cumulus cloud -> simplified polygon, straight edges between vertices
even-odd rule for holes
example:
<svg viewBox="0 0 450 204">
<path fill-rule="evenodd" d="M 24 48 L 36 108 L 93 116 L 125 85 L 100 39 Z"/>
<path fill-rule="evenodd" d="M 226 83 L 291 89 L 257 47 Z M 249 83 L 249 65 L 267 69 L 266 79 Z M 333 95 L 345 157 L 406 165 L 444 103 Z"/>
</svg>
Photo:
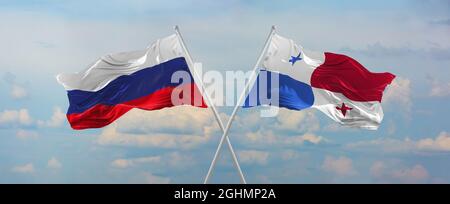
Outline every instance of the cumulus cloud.
<svg viewBox="0 0 450 204">
<path fill-rule="evenodd" d="M 419 140 L 416 145 L 418 149 L 422 150 L 439 151 L 450 151 L 450 134 L 447 132 L 442 132 L 435 138 L 427 138 Z"/>
<path fill-rule="evenodd" d="M 241 150 L 243 151 L 238 151 L 239 160 L 241 163 L 250 164 L 266 165 L 268 161 L 269 156 L 269 152 L 253 150 Z"/>
<path fill-rule="evenodd" d="M 20 129 L 16 132 L 16 137 L 23 140 L 32 139 L 36 139 L 40 136 L 39 135 L 36 131 L 32 131 Z"/>
<path fill-rule="evenodd" d="M 323 131 L 332 132 L 353 132 L 360 131 L 356 128 L 350 128 L 342 125 L 331 120 L 329 120 L 329 123 L 322 128 Z"/>
<path fill-rule="evenodd" d="M 261 146 L 273 145 L 282 146 L 295 146 L 302 145 L 306 142 L 314 144 L 318 144 L 326 140 L 322 136 L 318 136 L 312 133 L 306 133 L 302 135 L 296 135 L 292 136 L 281 134 L 276 134 L 272 131 L 263 131 L 261 130 L 257 132 L 250 132 L 246 133 L 244 137 L 238 139 L 248 145 Z"/>
<path fill-rule="evenodd" d="M 310 133 L 306 133 L 306 134 L 299 136 L 291 138 L 294 140 L 291 140 L 288 139 L 287 143 L 291 143 L 291 141 L 294 143 L 299 144 L 299 143 L 303 144 L 304 142 L 308 142 L 314 144 L 318 144 L 323 141 L 324 141 L 323 137 L 315 135 Z"/>
<path fill-rule="evenodd" d="M 408 118 L 411 111 L 412 106 L 411 93 L 411 82 L 409 79 L 401 77 L 396 77 L 396 78 L 388 88 L 383 96 L 383 104 L 387 104 L 388 106 L 392 105 L 396 105 L 396 107 L 403 109 L 408 116 Z"/>
<path fill-rule="evenodd" d="M 241 129 L 248 130 L 253 132 L 259 130 L 264 130 L 264 128 L 272 130 L 279 130 L 287 133 L 294 134 L 317 131 L 320 127 L 320 124 L 315 114 L 316 112 L 315 110 L 311 109 L 300 111 L 294 111 L 282 108 L 280 108 L 277 117 L 265 118 L 260 117 L 260 113 L 257 108 L 256 111 L 243 110 L 244 113 L 236 117 L 235 121 L 233 124 Z"/>
<path fill-rule="evenodd" d="M 188 152 L 184 152 L 174 151 L 172 152 L 168 152 L 160 155 L 146 156 L 142 157 L 124 158 L 120 158 L 113 160 L 110 164 L 111 167 L 115 169 L 131 169 L 129 168 L 139 169 L 143 167 L 141 166 L 148 165 L 153 168 L 168 169 L 179 171 L 183 171 L 191 168 L 197 164 L 197 160 Z"/>
<path fill-rule="evenodd" d="M 152 156 L 148 157 L 144 157 L 125 159 L 117 159 L 112 162 L 111 161 L 111 166 L 112 166 L 116 168 L 128 168 L 139 164 L 152 163 L 157 163 L 161 161 L 161 157 L 159 156 Z"/>
<path fill-rule="evenodd" d="M 23 99 L 28 97 L 28 92 L 24 85 L 21 84 L 17 82 L 16 77 L 15 75 L 9 72 L 7 72 L 4 76 L 3 78 L 6 83 L 10 85 L 11 89 L 10 92 L 10 96 L 14 99 Z"/>
<path fill-rule="evenodd" d="M 11 93 L 11 97 L 14 99 L 22 99 L 27 97 L 28 95 L 28 93 L 26 89 L 22 86 L 15 84 L 13 86 L 12 84 Z"/>
<path fill-rule="evenodd" d="M 155 175 L 151 173 L 145 172 L 143 173 L 141 173 L 134 177 L 130 180 L 130 183 L 143 184 L 166 184 L 170 183 L 170 178 Z"/>
<path fill-rule="evenodd" d="M 197 163 L 196 159 L 191 155 L 187 153 L 183 152 L 175 151 L 176 152 L 171 152 L 163 156 L 163 160 L 166 162 L 167 166 L 172 167 L 170 168 L 185 169 L 191 167 Z"/>
<path fill-rule="evenodd" d="M 399 167 L 395 165 L 380 161 L 375 161 L 372 165 L 370 169 L 370 173 L 375 182 L 380 183 L 422 183 L 427 182 L 430 176 L 426 168 L 418 164 L 411 167 Z"/>
<path fill-rule="evenodd" d="M 212 134 L 217 133 L 219 129 L 210 110 L 186 106 L 181 106 L 157 111 L 150 111 L 132 110 L 121 118 L 115 123 L 103 129 L 98 139 L 98 144 L 103 145 L 133 146 L 142 147 L 175 148 L 179 148 L 186 149 L 193 148 L 206 143 L 211 139 Z"/>
<path fill-rule="evenodd" d="M 62 110 L 60 107 L 54 107 L 53 109 L 53 113 L 50 119 L 46 121 L 40 120 L 37 121 L 38 126 L 41 127 L 59 127 L 63 124 L 66 119 L 66 115 Z"/>
<path fill-rule="evenodd" d="M 312 132 L 319 129 L 319 122 L 314 111 L 310 110 L 300 111 L 292 111 L 284 109 L 280 109 L 278 117 L 268 118 L 261 118 L 258 111 L 248 111 L 236 118 L 236 122 L 232 124 L 234 128 L 239 130 L 239 137 L 233 137 L 239 142 L 252 147 L 275 146 L 295 146 L 302 145 L 306 143 L 317 144 L 327 141 L 323 137 L 315 134 Z M 230 134 L 237 134 L 233 132 Z"/>
<path fill-rule="evenodd" d="M 103 129 L 98 139 L 98 144 L 103 145 L 131 146 L 146 147 L 172 148 L 177 147 L 178 143 L 176 138 L 170 135 L 164 134 L 157 134 L 159 135 L 154 134 L 150 135 L 142 134 L 130 134 L 122 133 L 117 131 L 117 124 L 113 124 Z"/>
<path fill-rule="evenodd" d="M 429 175 L 428 171 L 421 165 L 415 165 L 414 167 L 397 170 L 393 172 L 392 173 L 392 177 L 404 182 L 409 183 L 416 183 L 426 181 L 424 180 L 428 179 Z"/>
<path fill-rule="evenodd" d="M 62 168 L 62 166 L 61 162 L 54 157 L 52 157 L 49 161 L 48 159 L 47 166 L 48 168 L 53 169 L 58 169 Z"/>
<path fill-rule="evenodd" d="M 35 173 L 34 172 L 35 170 L 33 165 L 32 163 L 28 163 L 28 164 L 16 166 L 12 168 L 12 171 L 16 173 L 29 174 Z"/>
<path fill-rule="evenodd" d="M 122 133 L 117 130 L 117 124 L 113 124 L 103 129 L 97 141 L 99 145 L 127 146 L 132 147 L 145 147 L 168 148 L 173 149 L 177 148 L 188 149 L 196 147 L 209 141 L 210 137 L 209 135 L 200 135 L 178 134 L 170 134 L 160 133 L 150 134 L 152 133 L 144 134 L 132 134 Z"/>
<path fill-rule="evenodd" d="M 443 97 L 450 96 L 450 82 L 444 83 L 441 82 L 433 77 L 429 76 L 427 77 L 431 85 L 431 89 L 429 95 L 435 97 Z"/>
<path fill-rule="evenodd" d="M 350 143 L 346 145 L 345 146 L 346 149 L 354 150 L 373 151 L 377 151 L 381 150 L 385 152 L 399 153 L 400 152 L 406 152 L 411 150 L 414 149 L 414 141 L 408 138 L 406 138 L 402 140 L 398 139 L 386 138 L 382 138 L 373 140 L 365 141 L 361 141 Z"/>
<path fill-rule="evenodd" d="M 18 127 L 29 126 L 32 124 L 33 120 L 29 113 L 27 109 L 20 109 L 18 110 L 5 110 L 2 112 L 0 112 L 0 127 Z"/>
<path fill-rule="evenodd" d="M 416 140 L 412 140 L 408 138 L 401 140 L 397 139 L 385 138 L 367 141 L 363 141 L 347 144 L 345 148 L 356 150 L 362 150 L 360 149 L 369 150 L 373 150 L 377 151 L 381 149 L 386 152 L 400 153 L 405 152 L 429 152 L 450 151 L 450 134 L 447 132 L 442 132 L 434 138 L 424 138 Z"/>
<path fill-rule="evenodd" d="M 342 177 L 348 176 L 352 176 L 358 173 L 356 171 L 353 167 L 353 163 L 351 159 L 343 156 L 335 158 L 331 156 L 326 156 L 326 157 L 322 164 L 322 169 L 327 172 L 332 173 L 338 176 L 344 176 Z"/>
<path fill-rule="evenodd" d="M 315 115 L 315 111 L 311 110 L 305 111 L 298 112 L 300 111 L 294 111 L 285 109 L 281 109 L 278 116 L 276 117 L 277 121 L 275 128 L 283 130 L 286 130 L 298 132 L 302 132 L 306 131 L 311 132 L 316 131 L 320 128 L 318 119 L 317 119 Z"/>
<path fill-rule="evenodd" d="M 290 160 L 296 159 L 301 157 L 301 155 L 298 151 L 292 150 L 288 150 L 290 149 L 286 150 L 285 150 L 281 152 L 280 157 L 281 159 L 285 161 Z"/>
<path fill-rule="evenodd" d="M 66 115 L 65 115 L 60 107 L 54 107 L 52 115 L 50 119 L 45 121 L 43 120 L 36 120 L 31 117 L 29 113 L 28 109 L 24 108 L 16 110 L 10 110 L 8 109 L 0 112 L 0 127 L 8 128 L 21 127 L 29 127 L 37 125 L 37 127 L 58 127 L 62 125 L 66 119 Z M 24 135 L 25 131 L 20 131 L 20 135 Z"/>
<path fill-rule="evenodd" d="M 208 126 L 215 126 L 217 125 L 211 110 L 198 108 L 189 106 L 180 106 L 176 107 L 168 108 L 162 110 L 152 111 L 143 111 L 136 109 L 129 112 L 117 121 L 118 126 L 121 132 L 130 133 L 172 133 L 176 134 L 179 133 L 188 134 L 203 133 L 205 128 L 211 128 Z"/>
</svg>

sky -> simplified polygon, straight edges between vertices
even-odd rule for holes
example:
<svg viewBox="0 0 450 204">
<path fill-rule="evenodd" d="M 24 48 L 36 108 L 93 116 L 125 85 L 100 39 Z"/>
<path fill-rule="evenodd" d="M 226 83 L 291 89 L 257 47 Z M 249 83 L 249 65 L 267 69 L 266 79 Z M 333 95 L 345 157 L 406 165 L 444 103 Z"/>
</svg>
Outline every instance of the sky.
<svg viewBox="0 0 450 204">
<path fill-rule="evenodd" d="M 447 0 L 313 1 L 203 1 L 199 0 L 173 1 L 145 1 L 141 0 L 113 1 L 10 1 L 0 0 L 0 183 L 201 183 L 205 176 L 221 135 L 211 110 L 191 107 L 178 107 L 156 111 L 133 110 L 112 124 L 102 129 L 75 131 L 70 128 L 65 115 L 68 105 L 66 90 L 56 82 L 55 76 L 59 73 L 69 73 L 82 70 L 102 55 L 145 48 L 159 38 L 172 34 L 174 25 L 179 25 L 194 60 L 202 63 L 204 71 L 251 70 L 263 45 L 271 26 L 276 24 L 278 33 L 294 40 L 309 50 L 336 52 L 352 56 L 373 72 L 392 72 L 398 77 L 386 91 L 382 102 L 385 116 L 378 131 L 370 131 L 342 127 L 316 110 L 293 111 L 283 110 L 275 118 L 260 118 L 258 108 L 239 111 L 229 135 L 248 183 L 450 183 L 450 123 L 446 116 L 450 114 L 448 103 L 450 95 L 450 4 Z M 225 148 L 211 179 L 213 183 L 240 183 L 229 153 Z M 221 117 L 226 123 L 231 112 L 229 107 L 218 107 Z"/>
</svg>

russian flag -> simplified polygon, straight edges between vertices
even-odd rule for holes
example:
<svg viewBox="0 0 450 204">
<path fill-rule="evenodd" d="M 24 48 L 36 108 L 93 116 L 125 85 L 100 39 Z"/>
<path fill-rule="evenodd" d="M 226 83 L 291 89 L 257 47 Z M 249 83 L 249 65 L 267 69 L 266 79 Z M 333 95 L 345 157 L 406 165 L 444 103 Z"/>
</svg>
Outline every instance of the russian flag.
<svg viewBox="0 0 450 204">
<path fill-rule="evenodd" d="M 68 93 L 69 105 L 67 113 L 67 118 L 72 128 L 77 129 L 98 128 L 103 127 L 111 123 L 133 108 L 137 108 L 145 110 L 155 110 L 178 105 L 191 105 L 203 108 L 207 107 L 193 78 L 185 56 L 179 37 L 175 34 L 167 37 L 160 39 L 144 50 L 111 54 L 102 57 L 82 72 L 71 74 L 61 74 L 57 76 L 58 82 L 64 86 Z M 180 92 L 180 97 L 189 97 L 184 99 L 185 103 L 173 103 L 172 98 L 172 93 L 177 87 L 183 90 L 190 90 L 186 93 Z M 176 72 L 184 72 L 189 76 L 189 80 L 173 80 L 172 75 Z"/>
<path fill-rule="evenodd" d="M 308 108 L 316 108 L 340 124 L 347 126 L 370 129 L 377 129 L 383 118 L 381 103 L 384 89 L 394 80 L 395 76 L 390 73 L 372 73 L 355 60 L 345 55 L 330 53 L 311 52 L 294 43 L 293 40 L 274 34 L 271 39 L 266 52 L 260 66 L 260 72 L 256 81 L 249 93 L 243 107 L 252 107 L 262 105 L 274 105 L 293 110 L 300 110 Z M 276 104 L 270 104 L 266 101 L 262 101 L 260 96 L 264 93 L 269 99 L 276 91 L 279 99 Z M 277 78 L 277 84 L 272 84 L 273 78 Z"/>
</svg>

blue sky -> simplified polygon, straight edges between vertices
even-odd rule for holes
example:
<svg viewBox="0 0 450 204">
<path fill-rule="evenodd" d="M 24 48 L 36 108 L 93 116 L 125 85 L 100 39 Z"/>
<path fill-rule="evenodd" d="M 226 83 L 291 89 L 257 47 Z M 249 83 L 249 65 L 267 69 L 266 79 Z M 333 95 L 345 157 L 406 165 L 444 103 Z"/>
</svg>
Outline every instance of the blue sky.
<svg viewBox="0 0 450 204">
<path fill-rule="evenodd" d="M 180 25 L 188 47 L 196 61 L 202 62 L 205 70 L 251 70 L 271 25 L 277 25 L 279 33 L 312 50 L 337 52 L 352 56 L 373 71 L 389 71 L 399 76 L 386 93 L 383 103 L 385 119 L 378 131 L 357 130 L 340 127 L 320 112 L 309 110 L 299 112 L 283 110 L 278 118 L 258 118 L 258 109 L 241 110 L 231 130 L 230 137 L 237 151 L 244 172 L 249 183 L 450 183 L 450 129 L 448 100 L 450 96 L 450 5 L 446 0 L 352 1 L 177 1 L 125 1 L 0 1 L 0 183 L 198 183 L 203 180 L 221 134 L 209 110 L 181 107 L 152 112 L 132 111 L 112 125 L 102 129 L 83 131 L 72 131 L 64 118 L 68 104 L 65 91 L 53 78 L 57 73 L 79 71 L 104 54 L 143 48 L 156 39 L 172 33 L 173 25 Z M 223 151 L 211 182 L 239 182 L 228 152 Z M 229 108 L 219 108 L 224 120 L 228 120 Z M 171 124 L 173 120 L 183 121 L 176 125 Z"/>
</svg>

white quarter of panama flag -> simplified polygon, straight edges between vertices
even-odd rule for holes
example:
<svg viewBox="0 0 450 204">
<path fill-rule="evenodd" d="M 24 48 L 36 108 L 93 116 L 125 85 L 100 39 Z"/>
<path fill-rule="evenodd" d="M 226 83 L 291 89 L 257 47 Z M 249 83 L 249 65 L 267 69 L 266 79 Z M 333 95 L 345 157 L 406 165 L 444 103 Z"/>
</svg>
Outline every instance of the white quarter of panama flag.
<svg viewBox="0 0 450 204">
<path fill-rule="evenodd" d="M 353 59 L 344 55 L 340 55 L 331 53 L 315 52 L 304 49 L 302 46 L 295 44 L 293 40 L 274 34 L 271 39 L 268 47 L 260 66 L 262 70 L 272 74 L 278 74 L 280 79 L 280 99 L 279 106 L 295 110 L 299 110 L 311 107 L 319 110 L 337 122 L 346 126 L 370 129 L 377 129 L 383 118 L 383 111 L 380 103 L 383 90 L 391 81 L 395 76 L 389 73 L 371 73 Z M 303 104 L 297 106 L 294 104 Z"/>
</svg>

